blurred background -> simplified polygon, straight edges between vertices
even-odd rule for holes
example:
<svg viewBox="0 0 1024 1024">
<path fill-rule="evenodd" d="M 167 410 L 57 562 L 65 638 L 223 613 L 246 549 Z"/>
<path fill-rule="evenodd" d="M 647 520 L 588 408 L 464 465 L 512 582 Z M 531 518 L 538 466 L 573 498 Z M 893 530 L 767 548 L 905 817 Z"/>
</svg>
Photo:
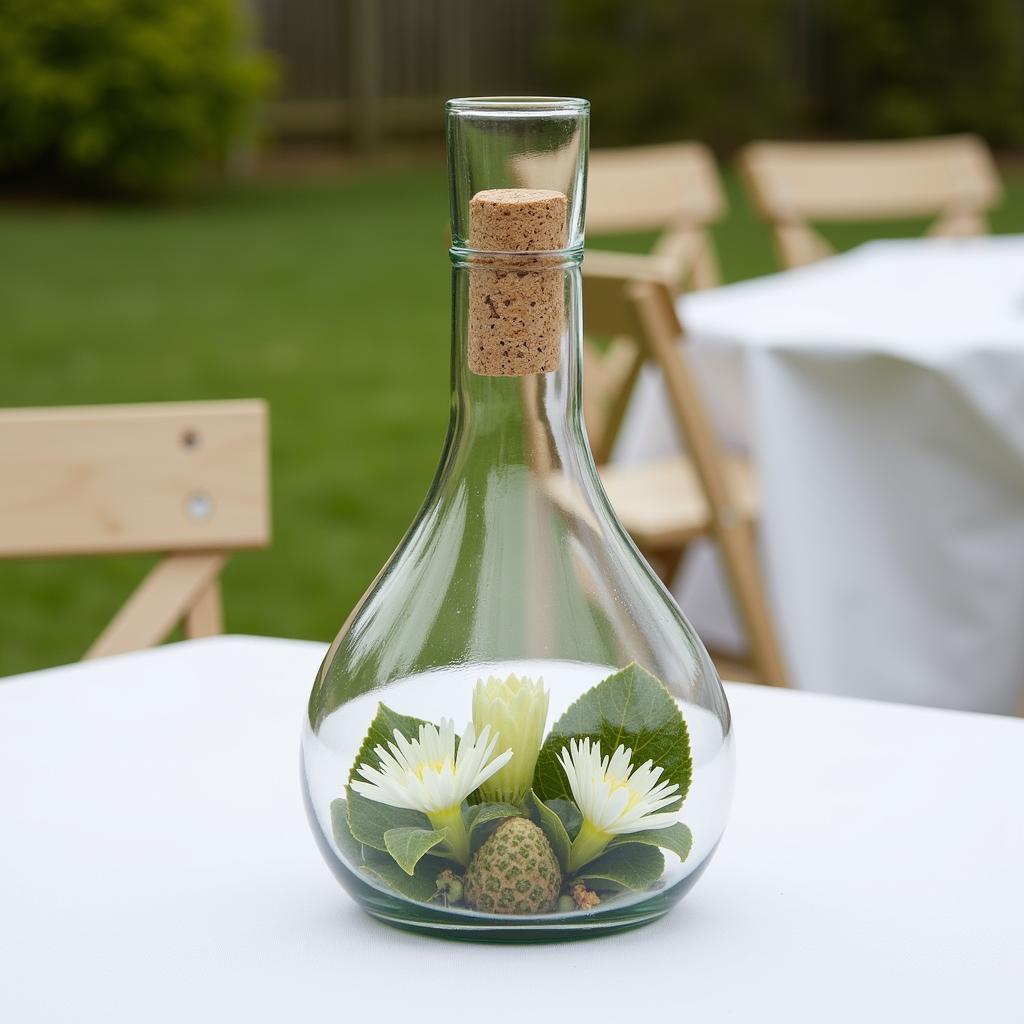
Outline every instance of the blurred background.
<svg viewBox="0 0 1024 1024">
<path fill-rule="evenodd" d="M 224 580 L 227 631 L 331 639 L 413 518 L 433 474 L 448 418 L 448 273 L 442 101 L 454 95 L 556 93 L 590 98 L 594 147 L 694 139 L 714 147 L 728 195 L 729 213 L 713 230 L 724 279 L 733 281 L 777 270 L 767 227 L 754 218 L 733 165 L 736 149 L 753 138 L 900 138 L 968 131 L 983 135 L 997 156 L 1006 194 L 990 219 L 995 232 L 1024 232 L 1024 0 L 487 0 L 0 0 L 0 408 L 261 396 L 271 403 L 273 546 L 231 559 Z M 155 558 L 0 561 L 0 675 L 76 660 Z M 920 233 L 922 224 L 897 222 L 831 226 L 823 232 L 840 250 L 879 236 Z M 653 235 L 591 239 L 598 245 L 643 252 Z"/>
</svg>

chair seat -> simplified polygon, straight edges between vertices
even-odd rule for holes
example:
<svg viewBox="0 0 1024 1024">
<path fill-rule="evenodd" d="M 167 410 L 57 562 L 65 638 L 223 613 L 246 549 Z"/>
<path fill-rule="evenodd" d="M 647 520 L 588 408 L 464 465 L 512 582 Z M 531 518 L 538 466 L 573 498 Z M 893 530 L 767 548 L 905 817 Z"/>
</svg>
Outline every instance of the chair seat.
<svg viewBox="0 0 1024 1024">
<path fill-rule="evenodd" d="M 641 549 L 651 551 L 675 548 L 711 531 L 711 516 L 709 506 L 692 460 L 686 454 L 637 464 L 609 464 L 601 468 L 601 478 L 611 503 L 624 527 Z M 753 521 L 758 514 L 759 498 L 755 473 L 749 459 L 729 455 L 722 460 L 727 484 L 736 504 L 737 513 L 743 520 Z"/>
</svg>

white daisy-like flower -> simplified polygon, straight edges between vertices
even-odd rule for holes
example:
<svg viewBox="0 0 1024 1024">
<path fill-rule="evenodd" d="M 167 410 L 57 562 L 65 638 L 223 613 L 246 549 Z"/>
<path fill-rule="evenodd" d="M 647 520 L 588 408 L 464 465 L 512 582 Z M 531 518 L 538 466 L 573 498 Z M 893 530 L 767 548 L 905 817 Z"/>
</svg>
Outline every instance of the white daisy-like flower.
<svg viewBox="0 0 1024 1024">
<path fill-rule="evenodd" d="M 503 767 L 481 786 L 481 795 L 485 800 L 521 804 L 531 786 L 537 759 L 542 744 L 549 703 L 549 693 L 545 690 L 542 679 L 534 680 L 512 674 L 505 679 L 493 677 L 478 680 L 473 693 L 473 724 L 481 732 L 488 727 L 497 735 L 502 745 L 512 748 L 515 755 L 511 763 Z"/>
<path fill-rule="evenodd" d="M 676 812 L 660 812 L 678 799 L 678 784 L 659 781 L 664 770 L 649 760 L 638 767 L 631 765 L 632 749 L 619 745 L 611 756 L 601 757 L 600 743 L 586 739 L 573 741 L 558 754 L 572 794 L 583 816 L 583 823 L 572 845 L 569 870 L 574 870 L 598 856 L 614 836 L 670 826 L 678 820 Z"/>
<path fill-rule="evenodd" d="M 510 748 L 492 758 L 498 739 L 487 726 L 477 735 L 473 724 L 467 725 L 456 750 L 454 724 L 451 719 L 441 719 L 440 727 L 425 723 L 420 726 L 417 738 L 408 739 L 395 729 L 393 742 L 376 746 L 374 752 L 379 760 L 379 768 L 363 763 L 356 770 L 361 779 L 351 783 L 353 789 L 366 798 L 395 807 L 417 810 L 425 814 L 435 829 L 447 829 L 446 841 L 457 859 L 465 863 L 469 856 L 469 840 L 461 816 L 461 803 L 477 788 L 505 765 L 514 755 Z"/>
</svg>

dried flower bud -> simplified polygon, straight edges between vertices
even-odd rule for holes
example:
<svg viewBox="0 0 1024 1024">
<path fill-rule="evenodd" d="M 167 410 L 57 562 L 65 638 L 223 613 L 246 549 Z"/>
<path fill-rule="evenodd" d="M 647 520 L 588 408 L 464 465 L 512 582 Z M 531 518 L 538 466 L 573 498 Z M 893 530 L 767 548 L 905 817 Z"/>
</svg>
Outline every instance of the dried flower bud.
<svg viewBox="0 0 1024 1024">
<path fill-rule="evenodd" d="M 576 883 L 571 888 L 572 897 L 577 907 L 581 910 L 589 910 L 600 903 L 600 898 L 597 893 L 589 889 L 582 883 Z"/>
</svg>

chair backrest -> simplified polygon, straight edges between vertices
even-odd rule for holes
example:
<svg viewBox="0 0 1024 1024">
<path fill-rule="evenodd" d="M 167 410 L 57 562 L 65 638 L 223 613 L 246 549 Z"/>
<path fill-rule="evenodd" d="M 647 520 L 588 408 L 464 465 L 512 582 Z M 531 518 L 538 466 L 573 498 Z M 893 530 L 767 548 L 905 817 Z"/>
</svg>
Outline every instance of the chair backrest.
<svg viewBox="0 0 1024 1024">
<path fill-rule="evenodd" d="M 830 244 L 811 227 L 811 222 L 874 220 L 923 217 L 935 219 L 930 233 L 949 235 L 981 234 L 987 230 L 986 212 L 996 204 L 1002 192 L 997 170 L 987 145 L 973 134 L 947 137 L 892 141 L 807 143 L 756 142 L 745 147 L 740 156 L 740 165 L 757 211 L 771 223 L 780 260 L 785 267 L 799 266 L 833 253 Z"/>
<path fill-rule="evenodd" d="M 727 207 L 713 156 L 702 143 L 683 142 L 618 149 L 596 149 L 591 152 L 588 165 L 587 208 L 586 222 L 589 233 L 601 233 L 710 225 L 720 219 Z"/>
<path fill-rule="evenodd" d="M 693 288 L 705 288 L 721 283 L 717 260 L 708 228 L 722 217 L 727 206 L 713 154 L 705 145 L 694 141 L 635 147 L 591 150 L 588 161 L 586 225 L 589 234 L 655 230 L 661 233 L 653 252 L 673 274 L 675 288 L 680 289 L 687 275 Z M 549 187 L 565 178 L 570 166 L 575 166 L 575 152 L 531 155 L 513 158 L 512 169 L 515 179 L 525 187 Z"/>
<path fill-rule="evenodd" d="M 191 634 L 215 631 L 220 616 L 216 582 L 228 550 L 266 546 L 270 536 L 267 410 L 263 401 L 240 401 L 0 410 L 0 557 L 158 552 L 171 555 L 154 570 L 89 653 L 113 653 L 158 642 L 183 617 Z"/>
<path fill-rule="evenodd" d="M 693 141 L 617 149 L 592 150 L 589 160 L 586 225 L 590 234 L 653 230 L 661 231 L 653 253 L 666 262 L 666 268 L 674 268 L 672 286 L 679 292 L 688 276 L 688 286 L 698 289 L 716 286 L 722 279 L 709 229 L 726 212 L 726 201 L 713 154 L 705 145 Z"/>
</svg>

